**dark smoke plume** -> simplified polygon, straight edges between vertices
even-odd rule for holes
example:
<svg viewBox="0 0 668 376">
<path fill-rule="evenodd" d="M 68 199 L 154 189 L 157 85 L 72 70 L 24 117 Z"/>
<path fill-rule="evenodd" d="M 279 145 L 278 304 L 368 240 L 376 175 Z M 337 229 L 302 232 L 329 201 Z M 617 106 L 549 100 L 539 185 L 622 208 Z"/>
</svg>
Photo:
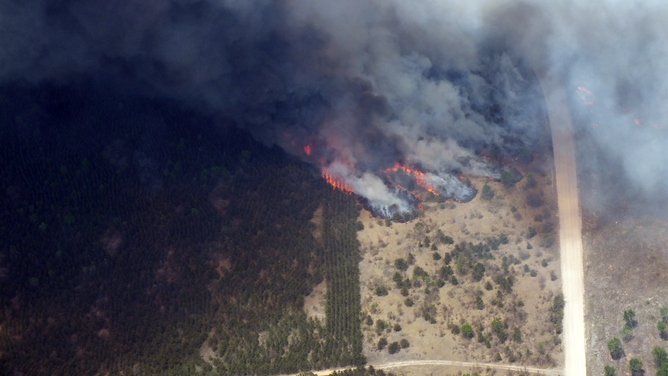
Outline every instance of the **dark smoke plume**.
<svg viewBox="0 0 668 376">
<path fill-rule="evenodd" d="M 277 145 L 294 155 L 327 170 L 373 204 L 383 207 L 409 205 L 383 177 L 382 171 L 398 163 L 420 167 L 436 178 L 457 184 L 456 173 L 490 176 L 495 172 L 477 155 L 487 149 L 515 158 L 523 148 L 540 152 L 549 145 L 542 95 L 534 73 L 559 72 L 576 101 L 578 86 L 589 91 L 593 104 L 575 104 L 597 126 L 592 130 L 597 147 L 617 159 L 637 188 L 649 192 L 665 187 L 666 159 L 662 148 L 667 145 L 668 84 L 666 78 L 668 54 L 667 4 L 661 1 L 533 1 L 265 0 L 10 0 L 0 3 L 0 81 L 9 82 L 51 83 L 64 86 L 83 78 L 127 96 L 171 98 L 197 110 L 213 114 L 246 129 L 267 145 Z"/>
</svg>

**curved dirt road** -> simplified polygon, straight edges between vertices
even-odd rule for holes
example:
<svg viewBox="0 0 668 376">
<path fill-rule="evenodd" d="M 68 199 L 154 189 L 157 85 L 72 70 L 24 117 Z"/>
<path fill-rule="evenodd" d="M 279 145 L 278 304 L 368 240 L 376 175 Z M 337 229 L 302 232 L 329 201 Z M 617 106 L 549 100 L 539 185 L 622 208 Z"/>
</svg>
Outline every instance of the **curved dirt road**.
<svg viewBox="0 0 668 376">
<path fill-rule="evenodd" d="M 560 369 L 545 369 L 494 363 L 476 363 L 456 361 L 440 360 L 417 360 L 413 361 L 407 361 L 387 363 L 375 366 L 375 368 L 385 370 L 395 368 L 413 366 L 431 366 L 435 365 L 446 366 L 474 367 L 495 369 L 500 370 L 515 371 L 522 372 L 520 371 L 528 372 L 532 374 L 543 375 L 552 375 L 556 376 L 564 374 L 564 371 Z"/>
<path fill-rule="evenodd" d="M 565 88 L 559 79 L 555 77 L 539 75 L 539 80 L 546 98 L 549 121 L 552 135 L 560 225 L 560 247 L 561 269 L 565 302 L 563 328 L 565 355 L 565 375 L 570 376 L 586 376 L 584 309 L 584 285 L 582 231 L 576 168 L 576 157 L 573 136 L 574 132 L 569 113 Z"/>
<path fill-rule="evenodd" d="M 564 370 L 560 369 L 545 369 L 494 363 L 479 363 L 445 360 L 414 360 L 410 361 L 405 361 L 391 362 L 371 365 L 376 369 L 390 370 L 388 369 L 416 366 L 447 366 L 468 367 L 491 368 L 489 369 L 508 371 L 526 372 L 537 375 L 546 375 L 557 376 L 564 375 Z M 323 376 L 329 375 L 335 371 L 341 371 L 347 369 L 353 369 L 354 367 L 339 368 L 317 371 L 309 371 L 316 375 Z"/>
</svg>

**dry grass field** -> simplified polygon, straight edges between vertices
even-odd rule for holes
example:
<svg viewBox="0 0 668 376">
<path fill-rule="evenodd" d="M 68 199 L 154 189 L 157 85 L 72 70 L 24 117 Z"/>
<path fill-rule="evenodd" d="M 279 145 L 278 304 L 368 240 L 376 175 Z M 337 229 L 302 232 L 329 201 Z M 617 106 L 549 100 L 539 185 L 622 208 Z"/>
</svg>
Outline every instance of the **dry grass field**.
<svg viewBox="0 0 668 376">
<path fill-rule="evenodd" d="M 660 307 L 668 307 L 668 298 L 666 294 L 668 283 L 668 248 L 665 241 L 668 223 L 665 219 L 648 216 L 644 217 L 634 216 L 615 222 L 607 223 L 590 221 L 591 225 L 584 229 L 586 308 L 586 318 L 588 345 L 588 374 L 593 375 L 603 374 L 603 368 L 607 365 L 615 367 L 619 376 L 629 374 L 629 360 L 636 357 L 642 361 L 647 374 L 653 374 L 657 371 L 651 352 L 654 347 L 659 346 L 668 349 L 668 342 L 662 339 L 657 328 L 658 322 L 663 320 L 660 313 Z M 607 342 L 615 337 L 622 340 L 623 356 L 617 360 L 613 359 L 607 347 Z M 626 325 L 623 316 L 625 310 L 634 310 L 636 317 L 637 325 L 627 333 L 622 332 Z"/>
<path fill-rule="evenodd" d="M 517 166 L 524 173 L 533 172 L 537 185 L 528 189 L 526 178 L 513 187 L 507 188 L 501 183 L 482 178 L 472 179 L 473 185 L 480 190 L 487 182 L 495 193 L 493 198 L 485 201 L 480 194 L 469 203 L 423 201 L 424 212 L 422 216 L 407 223 L 392 223 L 374 218 L 364 210 L 359 218 L 365 228 L 358 233 L 363 257 L 360 264 L 362 307 L 365 321 L 363 325 L 365 352 L 370 364 L 412 359 L 441 359 L 477 362 L 496 362 L 549 367 L 563 366 L 561 339 L 550 319 L 553 302 L 561 287 L 559 264 L 555 189 L 551 183 L 552 163 L 549 159 L 535 160 L 530 166 Z M 410 345 L 393 354 L 389 351 L 391 344 L 406 339 Z M 527 204 L 527 196 L 539 197 L 542 204 L 533 207 Z M 478 262 L 484 266 L 484 272 L 477 281 L 475 269 Z M 472 333 L 469 339 L 462 332 L 464 324 L 471 325 Z M 403 259 L 408 267 L 404 270 L 397 269 L 397 259 Z M 306 309 L 316 315 L 318 303 Z M 385 339 L 388 343 L 379 350 L 380 339 Z M 536 230 L 537 235 L 531 236 L 530 227 Z"/>
</svg>

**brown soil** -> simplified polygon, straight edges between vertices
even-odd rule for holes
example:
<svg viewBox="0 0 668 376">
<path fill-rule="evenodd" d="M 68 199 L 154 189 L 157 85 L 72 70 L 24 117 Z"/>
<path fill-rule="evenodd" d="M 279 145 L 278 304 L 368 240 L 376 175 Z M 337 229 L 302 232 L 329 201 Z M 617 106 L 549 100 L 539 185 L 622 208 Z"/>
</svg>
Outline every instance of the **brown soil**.
<svg viewBox="0 0 668 376">
<path fill-rule="evenodd" d="M 529 207 L 525 201 L 524 179 L 515 187 L 506 190 L 500 183 L 479 177 L 471 180 L 480 191 L 485 183 L 489 184 L 496 194 L 490 201 L 481 199 L 480 194 L 470 203 L 422 203 L 425 211 L 421 217 L 406 223 L 393 223 L 387 228 L 385 221 L 374 218 L 365 210 L 360 217 L 365 227 L 359 234 L 363 258 L 360 264 L 361 282 L 362 310 L 373 318 L 374 325 L 363 324 L 365 352 L 370 364 L 413 359 L 435 359 L 492 362 L 497 352 L 501 354 L 502 362 L 510 362 L 513 353 L 517 364 L 544 366 L 563 366 L 563 352 L 560 345 L 556 345 L 549 318 L 548 310 L 555 294 L 561 290 L 561 284 L 558 257 L 557 226 L 549 233 L 541 234 L 529 240 L 534 249 L 527 250 L 527 228 L 532 225 L 540 230 L 547 220 L 558 224 L 555 187 L 547 184 L 552 175 L 542 176 L 535 173 L 539 186 L 530 192 L 542 193 L 545 204 L 538 208 Z M 479 282 L 473 282 L 470 271 L 467 275 L 457 275 L 460 284 L 454 286 L 449 282 L 440 289 L 432 288 L 429 294 L 425 294 L 425 286 L 411 288 L 409 296 L 416 303 L 411 307 L 407 307 L 401 294 L 392 279 L 396 270 L 394 263 L 397 258 L 408 259 L 409 253 L 415 256 L 415 263 L 402 276 L 410 278 L 415 267 L 420 266 L 434 279 L 445 260 L 433 260 L 433 250 L 418 245 L 427 236 L 435 240 L 438 229 L 455 240 L 455 244 L 463 241 L 475 243 L 484 242 L 487 237 L 506 234 L 511 242 L 492 252 L 496 259 L 484 261 L 486 268 L 485 277 Z M 502 345 L 495 336 L 489 349 L 483 343 L 451 333 L 448 325 L 472 324 L 477 335 L 479 323 L 483 325 L 485 334 L 490 334 L 491 321 L 496 317 L 508 320 L 508 340 Z M 522 260 L 520 264 L 510 266 L 510 274 L 516 279 L 511 294 L 502 295 L 503 308 L 490 304 L 497 295 L 498 285 L 491 281 L 494 275 L 501 273 L 502 257 L 511 255 Z M 382 336 L 390 343 L 406 338 L 411 346 L 391 356 L 386 349 L 379 351 L 376 345 Z M 552 171 L 552 160 L 546 158 L 524 168 L 523 174 L 530 170 Z M 421 315 L 424 304 L 434 304 L 437 309 L 435 325 L 427 321 Z M 390 328 L 377 335 L 375 322 L 380 319 L 390 324 Z M 517 325 L 522 333 L 522 343 L 513 342 L 512 332 Z M 442 256 L 453 249 L 454 245 L 438 244 L 438 253 Z M 380 297 L 375 294 L 376 287 L 383 285 L 389 289 L 389 295 Z M 475 308 L 475 294 L 481 294 L 485 306 L 481 311 Z M 534 278 L 523 271 L 525 265 L 538 273 Z M 493 284 L 493 290 L 488 291 L 483 287 L 488 280 Z M 396 333 L 391 327 L 398 322 L 402 330 Z M 539 353 L 538 342 L 543 342 L 544 355 Z M 534 220 L 536 215 L 543 215 L 543 221 L 539 223 Z M 545 247 L 547 238 L 554 240 L 551 246 Z M 518 215 L 510 211 L 512 206 L 516 206 Z M 548 260 L 547 267 L 541 266 L 544 259 Z M 558 279 L 550 280 L 553 271 Z M 450 265 L 455 269 L 454 260 Z"/>
<path fill-rule="evenodd" d="M 318 320 L 324 324 L 326 316 L 325 309 L 326 298 L 327 284 L 325 280 L 316 286 L 313 290 L 304 300 L 304 310 L 308 318 L 312 318 Z"/>
<path fill-rule="evenodd" d="M 615 366 L 618 375 L 630 375 L 628 365 L 631 358 L 639 358 L 643 363 L 646 374 L 653 374 L 657 371 L 650 351 L 656 346 L 668 348 L 668 342 L 661 339 L 656 326 L 660 318 L 660 307 L 668 307 L 668 297 L 665 290 L 668 285 L 668 250 L 666 243 L 668 220 L 651 217 L 637 217 L 595 226 L 596 220 L 590 217 L 586 223 L 595 224 L 584 230 L 586 323 L 588 352 L 587 353 L 588 375 L 601 375 L 605 365 Z M 621 331 L 624 327 L 623 312 L 629 309 L 634 310 L 638 324 L 632 331 L 633 338 L 628 341 L 621 340 L 625 355 L 618 360 L 613 360 L 607 348 L 607 341 L 615 337 L 622 339 Z"/>
</svg>

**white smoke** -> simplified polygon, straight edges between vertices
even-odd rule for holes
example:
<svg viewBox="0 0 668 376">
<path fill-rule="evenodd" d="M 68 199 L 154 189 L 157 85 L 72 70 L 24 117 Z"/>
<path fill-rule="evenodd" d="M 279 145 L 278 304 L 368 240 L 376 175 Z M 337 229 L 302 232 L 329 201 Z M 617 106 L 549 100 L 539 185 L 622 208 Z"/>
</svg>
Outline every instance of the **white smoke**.
<svg viewBox="0 0 668 376">
<path fill-rule="evenodd" d="M 359 195 L 369 200 L 369 204 L 380 214 L 386 218 L 391 218 L 394 213 L 412 213 L 415 209 L 406 200 L 399 197 L 399 189 L 396 187 L 390 187 L 376 175 L 368 172 L 362 173 L 360 176 L 356 175 L 357 172 L 346 165 L 338 162 L 334 162 L 327 167 L 327 172 L 335 179 L 344 182 Z"/>
<path fill-rule="evenodd" d="M 377 175 L 396 161 L 415 163 L 443 178 L 454 171 L 486 176 L 492 172 L 475 154 L 481 149 L 493 147 L 510 156 L 524 146 L 538 151 L 550 142 L 544 126 L 543 99 L 532 72 L 557 72 L 571 89 L 582 85 L 595 94 L 596 102 L 586 111 L 599 128 L 590 130 L 599 148 L 617 160 L 637 187 L 649 192 L 666 186 L 664 177 L 668 171 L 662 146 L 668 144 L 668 27 L 668 3 L 664 1 L 576 0 L 559 1 L 523 0 L 339 0 L 143 0 L 70 2 L 51 0 L 11 0 L 0 3 L 0 81 L 52 82 L 63 84 L 85 77 L 129 95 L 162 96 L 180 99 L 189 106 L 214 113 L 247 129 L 266 144 L 277 144 L 300 158 L 337 170 L 337 164 L 355 163 L 342 178 L 370 201 L 399 206 L 403 201 Z M 313 153 L 306 157 L 302 147 L 313 142 Z"/>
</svg>

